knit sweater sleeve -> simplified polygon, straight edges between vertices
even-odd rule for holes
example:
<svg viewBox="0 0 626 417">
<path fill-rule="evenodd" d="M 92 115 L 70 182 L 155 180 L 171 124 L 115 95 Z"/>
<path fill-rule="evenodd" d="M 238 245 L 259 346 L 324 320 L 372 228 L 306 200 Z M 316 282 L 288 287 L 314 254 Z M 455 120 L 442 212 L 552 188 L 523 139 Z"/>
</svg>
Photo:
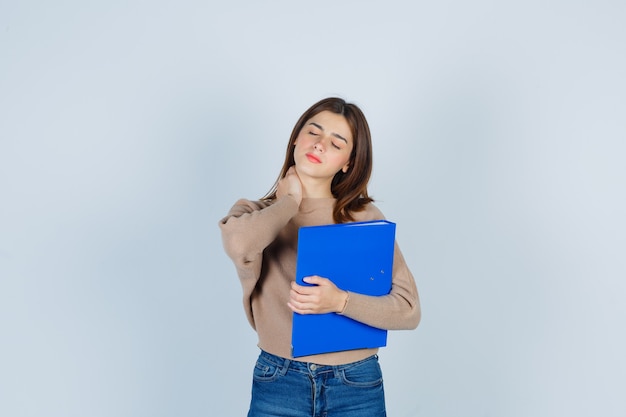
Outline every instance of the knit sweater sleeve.
<svg viewBox="0 0 626 417">
<path fill-rule="evenodd" d="M 253 267 L 260 259 L 263 251 L 276 237 L 280 231 L 298 211 L 298 204 L 293 198 L 286 196 L 273 203 L 246 200 L 242 199 L 236 202 L 227 215 L 219 223 L 222 234 L 222 239 L 225 251 L 237 267 Z"/>
<path fill-rule="evenodd" d="M 397 242 L 395 241 L 392 280 L 392 287 L 390 293 L 384 296 L 371 296 L 350 292 L 348 301 L 342 314 L 346 316 L 374 327 L 390 330 L 402 330 L 415 329 L 421 320 L 421 310 L 418 292 L 414 277 L 407 265 L 403 255 Z M 385 217 L 375 207 L 371 207 L 375 215 L 372 217 L 381 219 Z"/>
<path fill-rule="evenodd" d="M 298 203 L 291 196 L 285 196 L 273 202 L 253 201 L 242 199 L 236 202 L 227 215 L 218 222 L 221 230 L 223 245 L 226 253 L 233 261 L 243 288 L 244 306 L 251 325 L 255 327 L 250 304 L 250 297 L 260 276 L 263 260 L 263 252 L 274 240 L 278 234 L 298 211 Z"/>
</svg>

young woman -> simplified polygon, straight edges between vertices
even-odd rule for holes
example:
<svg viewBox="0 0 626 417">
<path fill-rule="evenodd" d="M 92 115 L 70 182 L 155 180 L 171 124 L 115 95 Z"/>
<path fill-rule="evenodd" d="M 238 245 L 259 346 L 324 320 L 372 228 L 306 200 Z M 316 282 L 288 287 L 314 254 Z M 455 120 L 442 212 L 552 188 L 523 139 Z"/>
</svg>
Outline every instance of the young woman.
<svg viewBox="0 0 626 417">
<path fill-rule="evenodd" d="M 244 309 L 251 325 L 257 332 L 261 351 L 254 370 L 252 396 L 248 417 L 305 416 L 378 417 L 386 415 L 382 377 L 376 349 L 361 349 L 293 358 L 291 354 L 291 333 L 293 313 L 305 314 L 338 313 L 371 326 L 384 329 L 414 329 L 420 321 L 420 304 L 414 279 L 396 243 L 395 248 L 391 291 L 388 295 L 375 297 L 345 291 L 325 277 L 314 276 L 304 279 L 311 286 L 300 286 L 295 283 L 296 255 L 298 228 L 302 226 L 384 219 L 383 215 L 368 195 L 367 186 L 372 168 L 372 148 L 368 124 L 361 110 L 355 105 L 338 98 L 327 98 L 313 105 L 297 121 L 288 144 L 285 161 L 277 181 L 267 195 L 258 201 L 239 200 L 220 223 L 225 251 L 232 258 L 242 285 Z"/>
</svg>

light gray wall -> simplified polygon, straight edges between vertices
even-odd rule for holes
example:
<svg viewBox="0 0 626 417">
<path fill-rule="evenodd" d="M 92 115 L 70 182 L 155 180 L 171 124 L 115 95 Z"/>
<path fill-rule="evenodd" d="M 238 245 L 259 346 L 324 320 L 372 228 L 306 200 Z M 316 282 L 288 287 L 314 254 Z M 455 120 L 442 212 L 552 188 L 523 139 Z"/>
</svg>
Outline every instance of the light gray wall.
<svg viewBox="0 0 626 417">
<path fill-rule="evenodd" d="M 257 352 L 255 335 L 245 320 L 235 270 L 222 251 L 217 223 L 238 197 L 260 198 L 275 180 L 293 122 L 312 102 L 329 95 L 339 95 L 360 105 L 368 116 L 374 137 L 375 165 L 370 191 L 387 217 L 398 223 L 398 240 L 417 279 L 423 303 L 423 321 L 416 332 L 391 332 L 388 347 L 381 351 L 390 416 L 493 417 L 626 416 L 626 305 L 625 225 L 626 3 L 619 1 L 434 2 L 298 1 L 236 2 L 178 1 L 70 2 L 2 1 L 0 9 L 0 416 L 77 417 L 242 416 L 247 408 L 251 371 Z"/>
</svg>

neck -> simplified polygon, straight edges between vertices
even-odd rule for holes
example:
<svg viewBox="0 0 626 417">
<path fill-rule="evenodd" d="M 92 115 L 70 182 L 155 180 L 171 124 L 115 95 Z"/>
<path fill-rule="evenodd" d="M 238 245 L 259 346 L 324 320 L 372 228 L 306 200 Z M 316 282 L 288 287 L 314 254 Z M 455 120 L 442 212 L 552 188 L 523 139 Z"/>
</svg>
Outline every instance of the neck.
<svg viewBox="0 0 626 417">
<path fill-rule="evenodd" d="M 330 185 L 330 181 L 316 181 L 315 179 L 311 179 L 305 180 L 301 178 L 302 188 L 302 194 L 303 198 L 333 198 Z"/>
</svg>

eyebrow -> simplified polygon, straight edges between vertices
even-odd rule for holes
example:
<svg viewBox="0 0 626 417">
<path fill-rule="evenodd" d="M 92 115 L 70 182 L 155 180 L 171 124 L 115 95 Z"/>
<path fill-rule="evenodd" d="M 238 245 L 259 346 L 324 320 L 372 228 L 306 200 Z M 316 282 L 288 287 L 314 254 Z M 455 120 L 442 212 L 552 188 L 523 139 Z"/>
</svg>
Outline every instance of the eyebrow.
<svg viewBox="0 0 626 417">
<path fill-rule="evenodd" d="M 341 140 L 343 140 L 346 144 L 348 143 L 347 139 L 340 135 L 336 133 L 331 133 L 331 135 L 336 137 Z M 324 128 L 320 125 L 314 122 L 310 122 L 309 124 L 314 126 L 323 131 L 324 131 Z"/>
</svg>

